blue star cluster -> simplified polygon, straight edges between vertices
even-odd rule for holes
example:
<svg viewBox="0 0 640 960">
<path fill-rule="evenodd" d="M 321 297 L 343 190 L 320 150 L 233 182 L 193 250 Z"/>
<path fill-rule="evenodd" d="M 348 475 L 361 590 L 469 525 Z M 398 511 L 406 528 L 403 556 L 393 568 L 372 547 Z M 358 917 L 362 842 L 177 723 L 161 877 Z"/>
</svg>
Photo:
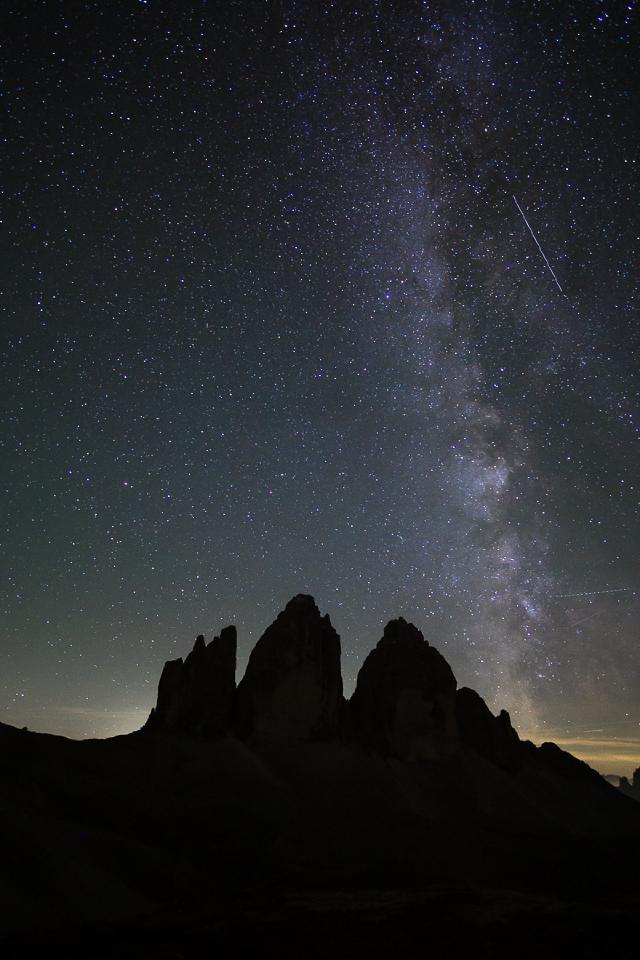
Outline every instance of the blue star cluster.
<svg viewBox="0 0 640 960">
<path fill-rule="evenodd" d="M 638 265 L 636 3 L 416 2 L 397 4 L 284 0 L 274 3 L 63 2 L 8 5 L 3 196 L 4 258 L 0 463 L 3 497 L 0 662 L 0 720 L 72 736 L 104 736 L 134 729 L 146 717 L 164 659 L 185 653 L 194 634 L 237 623 L 242 667 L 255 640 L 293 593 L 311 592 L 341 634 L 346 689 L 391 616 L 411 618 L 449 660 L 460 682 L 474 687 L 534 739 L 557 739 L 607 772 L 625 773 L 640 762 L 639 568 L 640 338 L 637 321 Z"/>
</svg>

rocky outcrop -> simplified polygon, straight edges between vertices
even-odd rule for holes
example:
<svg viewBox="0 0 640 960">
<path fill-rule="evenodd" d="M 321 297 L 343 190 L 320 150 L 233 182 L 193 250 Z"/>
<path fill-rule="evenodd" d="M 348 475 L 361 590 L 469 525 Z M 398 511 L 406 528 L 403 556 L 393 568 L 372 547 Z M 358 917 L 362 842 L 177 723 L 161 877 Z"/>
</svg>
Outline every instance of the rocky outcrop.
<svg viewBox="0 0 640 960">
<path fill-rule="evenodd" d="M 456 679 L 446 661 L 415 626 L 402 618 L 389 621 L 382 638 L 363 663 L 351 701 L 344 701 L 340 664 L 340 640 L 327 615 L 321 616 L 312 596 L 300 594 L 294 597 L 258 641 L 250 656 L 243 679 L 236 689 L 236 627 L 227 627 L 207 645 L 200 635 L 188 657 L 167 662 L 160 677 L 157 704 L 144 728 L 146 732 L 167 732 L 206 739 L 231 734 L 249 744 L 291 744 L 334 739 L 364 747 L 371 752 L 412 761 L 440 758 L 471 750 L 493 765 L 513 775 L 535 768 L 546 777 L 545 770 L 566 781 L 575 780 L 606 786 L 605 781 L 589 767 L 550 743 L 539 747 L 520 741 L 505 710 L 495 717 L 479 695 L 466 687 L 456 692 Z M 633 785 L 621 778 L 620 792 L 637 797 L 640 792 L 640 769 L 635 773 Z"/>
<path fill-rule="evenodd" d="M 589 784 L 599 790 L 609 790 L 610 786 L 603 777 L 583 761 L 568 752 L 563 750 L 556 744 L 552 742 L 544 742 L 536 750 L 537 761 L 542 763 L 546 769 L 555 775 L 569 781 L 575 781 Z"/>
<path fill-rule="evenodd" d="M 640 801 L 640 767 L 634 771 L 631 783 L 626 776 L 621 776 L 619 779 L 619 788 L 622 793 L 631 798 Z"/>
<path fill-rule="evenodd" d="M 300 594 L 291 600 L 258 641 L 250 656 L 246 671 L 237 691 L 234 726 L 241 739 L 258 741 L 298 742 L 331 737 L 337 733 L 343 701 L 340 662 L 340 638 L 332 626 L 328 615 L 321 616 L 312 596 Z"/>
<path fill-rule="evenodd" d="M 150 717 L 147 726 L 151 730 L 163 729 L 196 736 L 211 737 L 222 735 L 229 730 L 235 692 L 236 651 L 237 643 L 235 626 L 225 627 L 207 646 L 202 635 L 198 636 L 192 651 L 183 662 L 182 658 L 166 662 L 159 683 L 157 704 Z"/>
<path fill-rule="evenodd" d="M 520 739 L 511 724 L 508 712 L 503 709 L 497 717 L 493 715 L 480 695 L 470 688 L 461 688 L 456 695 L 456 714 L 459 733 L 462 744 L 473 749 L 488 760 L 505 770 L 515 772 L 521 767 L 523 760 Z"/>
<path fill-rule="evenodd" d="M 456 721 L 456 680 L 447 662 L 424 638 L 423 634 L 412 624 L 400 618 L 387 623 L 383 637 L 364 662 L 358 676 L 356 689 L 349 703 L 353 735 L 368 747 L 384 754 L 412 760 L 441 757 L 456 750 L 459 744 Z"/>
</svg>

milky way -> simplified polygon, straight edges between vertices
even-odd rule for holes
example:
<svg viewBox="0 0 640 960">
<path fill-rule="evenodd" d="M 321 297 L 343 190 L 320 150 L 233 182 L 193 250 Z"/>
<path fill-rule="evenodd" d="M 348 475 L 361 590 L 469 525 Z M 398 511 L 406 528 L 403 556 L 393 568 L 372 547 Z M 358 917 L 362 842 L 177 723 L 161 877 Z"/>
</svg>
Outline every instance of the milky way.
<svg viewBox="0 0 640 960">
<path fill-rule="evenodd" d="M 10 19 L 9 130 L 4 197 L 8 242 L 1 436 L 5 521 L 0 720 L 78 737 L 131 730 L 147 713 L 164 659 L 186 653 L 193 636 L 234 621 L 240 633 L 240 669 L 259 634 L 294 592 L 311 592 L 341 634 L 347 691 L 388 618 L 401 614 L 417 623 L 449 660 L 460 683 L 474 686 L 530 736 L 560 738 L 604 769 L 625 773 L 640 759 L 638 699 L 638 393 L 637 266 L 634 5 L 496 4 L 281 4 L 163 7 L 152 3 L 62 4 L 44 14 L 16 6 Z M 542 238 L 550 274 L 512 201 L 516 196 Z"/>
</svg>

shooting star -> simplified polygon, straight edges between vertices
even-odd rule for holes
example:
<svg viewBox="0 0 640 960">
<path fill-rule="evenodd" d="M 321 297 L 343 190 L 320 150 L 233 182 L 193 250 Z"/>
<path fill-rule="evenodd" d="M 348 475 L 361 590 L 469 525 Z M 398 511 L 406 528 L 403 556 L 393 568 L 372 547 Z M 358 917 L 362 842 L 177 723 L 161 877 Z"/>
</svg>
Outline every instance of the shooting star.
<svg viewBox="0 0 640 960">
<path fill-rule="evenodd" d="M 543 258 L 545 263 L 551 274 L 558 288 L 564 297 L 565 295 L 557 277 L 546 256 L 532 228 L 527 219 L 525 214 L 520 205 L 516 197 L 512 194 L 515 203 L 537 246 Z"/>
<path fill-rule="evenodd" d="M 552 595 L 552 598 L 565 598 L 586 597 L 606 594 L 610 594 L 624 592 L 631 592 L 635 594 L 636 590 L 633 588 L 610 588 L 608 589 L 565 594 Z"/>
</svg>

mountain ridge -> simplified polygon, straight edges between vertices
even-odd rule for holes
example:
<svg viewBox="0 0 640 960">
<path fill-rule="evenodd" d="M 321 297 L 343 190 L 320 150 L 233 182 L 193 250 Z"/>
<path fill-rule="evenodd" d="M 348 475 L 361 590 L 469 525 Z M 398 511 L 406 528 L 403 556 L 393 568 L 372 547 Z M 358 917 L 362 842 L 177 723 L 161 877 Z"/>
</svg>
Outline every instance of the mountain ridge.
<svg viewBox="0 0 640 960">
<path fill-rule="evenodd" d="M 559 930 L 569 937 L 577 902 L 585 915 L 596 915 L 604 936 L 612 909 L 624 931 L 637 929 L 636 863 L 640 854 L 640 807 L 582 762 L 551 743 L 539 747 L 520 739 L 505 711 L 495 717 L 478 694 L 457 684 L 449 665 L 416 627 L 400 618 L 391 621 L 363 663 L 352 698 L 343 697 L 339 637 L 310 596 L 297 595 L 256 643 L 243 678 L 235 685 L 236 630 L 227 626 L 207 645 L 201 634 L 187 657 L 168 662 L 161 675 L 156 706 L 140 731 L 104 740 L 75 741 L 0 725 L 3 789 L 0 795 L 0 898 L 5 956 L 39 954 L 58 938 L 67 949 L 72 930 L 79 940 L 78 956 L 86 956 L 87 935 L 118 939 L 118 948 L 95 956 L 176 956 L 182 948 L 164 954 L 165 924 L 199 956 L 205 948 L 235 949 L 240 923 L 254 948 L 261 944 L 265 928 L 273 929 L 273 955 L 286 943 L 297 956 L 302 948 L 296 929 L 317 928 L 318 915 L 345 931 L 345 956 L 361 922 L 369 929 L 368 949 L 376 955 L 376 917 L 385 916 L 393 931 L 398 909 L 413 930 L 428 922 L 442 932 L 442 909 L 473 944 L 478 923 L 505 937 L 501 911 L 508 910 L 511 951 L 531 916 L 557 909 Z M 375 906 L 371 891 L 396 891 L 388 902 L 404 906 Z M 122 936 L 139 945 L 123 955 Z"/>
<path fill-rule="evenodd" d="M 585 763 L 554 744 L 521 741 L 506 709 L 494 716 L 478 692 L 466 687 L 459 688 L 449 664 L 418 628 L 401 616 L 386 623 L 382 637 L 364 659 L 351 697 L 345 700 L 340 669 L 340 640 L 327 613 L 322 617 L 312 595 L 296 594 L 258 640 L 250 654 L 245 674 L 235 685 L 237 635 L 235 626 L 227 626 L 207 644 L 200 634 L 187 658 L 167 661 L 161 674 L 157 702 L 142 730 L 209 737 L 230 734 L 250 742 L 331 739 L 358 744 L 381 754 L 411 761 L 445 756 L 468 747 L 493 764 L 513 773 L 522 767 L 524 754 L 536 751 L 554 768 L 575 779 L 581 777 L 595 783 L 605 779 Z M 216 722 L 212 724 L 208 715 L 216 708 Z"/>
</svg>

